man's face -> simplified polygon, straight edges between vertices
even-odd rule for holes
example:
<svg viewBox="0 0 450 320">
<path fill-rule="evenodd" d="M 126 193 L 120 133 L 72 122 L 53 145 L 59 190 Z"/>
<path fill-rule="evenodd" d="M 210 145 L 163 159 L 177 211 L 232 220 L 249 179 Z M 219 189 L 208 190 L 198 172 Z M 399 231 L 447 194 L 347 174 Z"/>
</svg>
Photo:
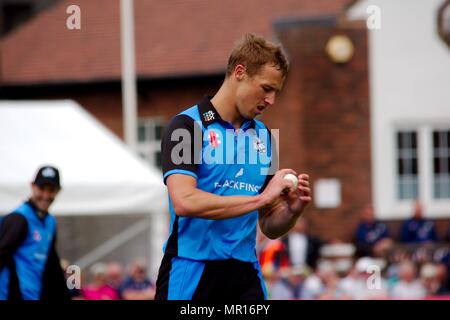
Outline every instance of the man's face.
<svg viewBox="0 0 450 320">
<path fill-rule="evenodd" d="M 32 193 L 31 198 L 34 204 L 36 205 L 39 210 L 43 211 L 47 211 L 54 200 L 59 191 L 60 190 L 56 187 L 52 185 L 46 184 L 41 186 L 34 184 L 32 184 Z"/>
<path fill-rule="evenodd" d="M 139 266 L 141 265 L 135 265 L 131 273 L 133 277 L 136 281 L 141 282 L 145 280 L 146 276 L 146 271 L 145 267 Z"/>
<path fill-rule="evenodd" d="M 422 219 L 423 218 L 423 214 L 422 207 L 420 203 L 421 202 L 416 202 L 414 208 L 414 218 L 418 219 Z"/>
<path fill-rule="evenodd" d="M 236 103 L 239 113 L 246 119 L 252 119 L 261 114 L 267 107 L 272 106 L 275 102 L 276 93 L 281 89 L 284 80 L 281 71 L 271 64 L 265 64 L 254 76 L 249 76 L 245 71 L 245 66 L 241 71 L 237 68 L 234 75 L 238 81 L 238 84 L 236 94 Z"/>
<path fill-rule="evenodd" d="M 363 213 L 362 218 L 365 222 L 370 223 L 374 222 L 375 218 L 374 217 L 373 210 L 372 206 L 368 206 L 364 209 Z"/>
</svg>

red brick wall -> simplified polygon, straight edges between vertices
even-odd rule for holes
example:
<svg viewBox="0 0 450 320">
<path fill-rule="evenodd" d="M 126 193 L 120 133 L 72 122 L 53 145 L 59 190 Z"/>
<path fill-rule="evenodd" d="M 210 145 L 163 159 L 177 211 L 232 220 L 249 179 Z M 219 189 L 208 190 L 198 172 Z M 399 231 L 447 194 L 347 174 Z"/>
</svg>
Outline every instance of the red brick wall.
<svg viewBox="0 0 450 320">
<path fill-rule="evenodd" d="M 148 83 L 139 85 L 138 104 L 138 117 L 162 117 L 165 121 L 169 121 L 173 116 L 185 109 L 193 105 L 200 100 L 203 95 L 208 94 L 214 94 L 220 84 L 221 81 L 214 79 L 208 82 L 204 81 L 197 81 L 193 80 L 192 84 L 186 83 L 177 83 L 173 85 L 167 82 L 160 84 Z M 120 92 L 105 91 L 101 93 L 82 94 L 73 96 L 73 98 L 86 108 L 92 114 L 99 120 L 120 137 L 123 138 L 122 114 L 122 102 Z"/>
<path fill-rule="evenodd" d="M 219 88 L 223 80 L 223 77 L 213 77 L 209 79 L 194 79 L 181 81 L 177 80 L 172 83 L 166 82 L 154 85 L 150 83 L 140 85 L 139 104 L 139 116 L 143 117 L 162 116 L 167 122 L 175 115 L 187 108 L 194 105 L 205 95 L 214 95 Z"/>
<path fill-rule="evenodd" d="M 123 136 L 122 114 L 121 91 L 104 91 L 97 93 L 89 92 L 72 95 L 70 98 L 76 101 L 86 109 L 90 113 L 106 126 L 117 135 L 122 138 Z"/>
<path fill-rule="evenodd" d="M 223 76 L 216 76 L 207 78 L 191 78 L 160 81 L 140 81 L 138 87 L 138 117 L 162 117 L 165 121 L 169 121 L 173 116 L 196 103 L 201 99 L 203 95 L 213 95 L 218 89 L 223 80 Z M 87 84 L 70 86 L 50 87 L 37 90 L 28 88 L 9 95 L 4 98 L 37 99 L 72 99 L 76 101 L 81 105 L 91 114 L 117 135 L 118 137 L 123 138 L 122 105 L 120 84 L 116 83 L 110 84 Z"/>
</svg>

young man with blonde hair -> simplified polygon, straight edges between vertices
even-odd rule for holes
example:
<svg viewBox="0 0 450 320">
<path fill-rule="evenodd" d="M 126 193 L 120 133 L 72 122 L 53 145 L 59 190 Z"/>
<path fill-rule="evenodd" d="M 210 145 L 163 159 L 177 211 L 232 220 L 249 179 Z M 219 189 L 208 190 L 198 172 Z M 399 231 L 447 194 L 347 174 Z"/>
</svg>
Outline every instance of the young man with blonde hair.
<svg viewBox="0 0 450 320">
<path fill-rule="evenodd" d="M 164 248 L 165 254 L 158 274 L 156 299 L 195 300 L 214 299 L 266 299 L 266 293 L 256 255 L 256 226 L 258 222 L 263 233 L 273 239 L 288 232 L 311 200 L 308 177 L 305 173 L 298 175 L 293 169 L 273 170 L 276 155 L 272 143 L 271 135 L 266 126 L 255 118 L 274 105 L 276 95 L 281 89 L 288 71 L 288 62 L 280 46 L 254 35 L 249 34 L 235 47 L 230 56 L 225 79 L 219 91 L 212 97 L 206 97 L 197 104 L 174 117 L 167 128 L 162 143 L 162 162 L 164 181 L 168 188 L 171 218 L 170 234 Z M 299 177 L 298 187 L 294 188 L 293 182 L 282 178 L 289 173 Z"/>
</svg>

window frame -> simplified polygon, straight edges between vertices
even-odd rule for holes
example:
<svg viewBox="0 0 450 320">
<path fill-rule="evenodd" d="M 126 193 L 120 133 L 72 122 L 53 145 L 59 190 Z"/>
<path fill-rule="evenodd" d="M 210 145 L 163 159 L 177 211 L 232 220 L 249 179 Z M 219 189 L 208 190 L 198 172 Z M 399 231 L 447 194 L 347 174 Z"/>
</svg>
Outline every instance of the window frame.
<svg viewBox="0 0 450 320">
<path fill-rule="evenodd" d="M 415 122 L 407 124 L 403 123 L 395 123 L 391 135 L 393 150 L 391 160 L 394 178 L 392 181 L 395 185 L 394 193 L 391 198 L 392 202 L 386 208 L 393 214 L 387 219 L 395 219 L 410 216 L 413 204 L 416 200 L 403 200 L 398 198 L 397 186 L 398 182 L 397 159 L 398 161 L 397 140 L 397 133 L 401 131 L 417 131 L 417 137 L 418 173 L 418 199 L 423 205 L 426 216 L 430 218 L 448 218 L 450 214 L 450 198 L 444 198 L 438 199 L 434 198 L 433 182 L 434 176 L 433 159 L 434 155 L 433 148 L 433 131 L 445 131 L 450 130 L 450 119 L 440 121 L 421 123 Z"/>
<path fill-rule="evenodd" d="M 164 131 L 165 123 L 164 118 L 157 116 L 155 117 L 139 117 L 138 121 L 137 132 L 137 152 L 141 159 L 142 159 L 148 164 L 157 168 L 161 168 L 161 163 L 158 164 L 157 157 L 157 152 L 161 153 L 161 143 L 163 131 Z M 146 131 L 145 135 L 147 139 L 142 142 L 140 139 L 139 131 L 142 125 L 144 125 Z M 157 126 L 161 126 L 161 135 L 158 140 L 155 133 Z"/>
<path fill-rule="evenodd" d="M 437 197 L 436 182 L 437 175 L 442 175 L 443 177 L 438 178 L 445 178 L 450 179 L 450 171 L 449 160 L 444 161 L 444 167 L 446 167 L 447 172 L 437 174 L 435 171 L 435 167 L 436 149 L 439 149 L 438 154 L 445 150 L 445 154 L 444 158 L 449 158 L 450 154 L 449 137 L 450 139 L 450 128 L 448 129 L 432 129 L 432 153 L 433 169 L 432 173 L 433 177 L 433 184 L 432 189 L 433 195 L 433 199 L 446 199 L 450 200 L 450 193 L 449 192 L 450 186 L 446 186 L 447 190 L 444 189 L 449 195 L 448 197 Z M 448 136 L 444 138 L 447 140 L 447 146 L 439 147 L 436 148 L 434 144 L 434 136 L 435 132 L 440 133 L 445 132 L 444 136 L 446 135 Z M 438 158 L 442 158 L 438 156 Z"/>
<path fill-rule="evenodd" d="M 397 130 L 395 134 L 396 158 L 396 189 L 396 199 L 399 201 L 409 201 L 417 199 L 419 196 L 419 191 L 420 187 L 419 180 L 419 157 L 418 134 L 417 130 Z M 400 173 L 400 165 L 399 160 L 404 162 L 404 163 L 415 158 L 416 159 L 417 165 L 416 164 L 417 173 L 415 176 L 415 180 L 416 188 L 415 192 L 416 196 L 415 198 L 401 198 L 402 193 L 401 189 L 402 179 L 413 179 L 414 174 L 404 174 L 403 177 Z M 411 133 L 415 134 L 416 141 L 416 145 L 415 149 L 412 148 L 412 145 L 407 148 L 404 147 L 400 149 L 398 144 L 399 134 Z M 401 154 L 414 150 L 415 152 L 415 157 L 407 157 Z"/>
</svg>

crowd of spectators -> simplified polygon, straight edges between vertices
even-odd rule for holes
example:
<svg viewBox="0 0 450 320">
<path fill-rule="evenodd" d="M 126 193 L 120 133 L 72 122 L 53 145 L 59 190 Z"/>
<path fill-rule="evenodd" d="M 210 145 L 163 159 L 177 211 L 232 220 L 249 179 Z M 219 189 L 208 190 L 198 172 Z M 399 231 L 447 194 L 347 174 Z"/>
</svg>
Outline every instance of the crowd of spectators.
<svg viewBox="0 0 450 320">
<path fill-rule="evenodd" d="M 153 300 L 155 293 L 155 287 L 151 280 L 147 277 L 147 267 L 144 259 L 139 259 L 131 263 L 125 270 L 121 263 L 115 262 L 104 263 L 98 262 L 89 267 L 87 278 L 85 278 L 83 273 L 81 288 L 74 288 L 69 291 L 73 300 Z M 65 274 L 69 276 L 70 272 Z M 66 262 L 64 266 L 69 264 Z"/>
<path fill-rule="evenodd" d="M 352 243 L 348 243 L 337 240 L 325 242 L 310 234 L 307 220 L 301 217 L 290 232 L 282 238 L 274 240 L 267 239 L 260 231 L 257 238 L 257 252 L 268 291 L 268 298 L 277 300 L 298 299 L 354 299 L 358 300 L 377 299 L 450 299 L 450 227 L 445 237 L 439 239 L 434 221 L 424 218 L 421 204 L 417 202 L 414 207 L 412 217 L 402 222 L 398 237 L 394 237 L 387 224 L 376 219 L 372 207 L 368 206 L 362 211 L 360 221 L 355 230 Z M 83 272 L 81 289 L 71 289 L 72 299 L 97 300 L 153 300 L 155 293 L 155 284 L 148 278 L 145 260 L 139 259 L 125 267 L 119 262 L 95 263 Z"/>
<path fill-rule="evenodd" d="M 346 243 L 337 240 L 325 242 L 310 235 L 306 219 L 300 218 L 291 232 L 281 239 L 271 240 L 265 237 L 262 233 L 258 233 L 258 244 L 257 249 L 263 275 L 265 279 L 270 299 L 426 299 L 450 299 L 450 228 L 444 238 L 439 238 L 435 222 L 424 217 L 421 204 L 417 202 L 414 206 L 412 217 L 401 223 L 398 237 L 394 237 L 387 224 L 376 219 L 371 206 L 367 206 L 362 212 L 360 222 L 355 230 L 353 243 Z"/>
</svg>

